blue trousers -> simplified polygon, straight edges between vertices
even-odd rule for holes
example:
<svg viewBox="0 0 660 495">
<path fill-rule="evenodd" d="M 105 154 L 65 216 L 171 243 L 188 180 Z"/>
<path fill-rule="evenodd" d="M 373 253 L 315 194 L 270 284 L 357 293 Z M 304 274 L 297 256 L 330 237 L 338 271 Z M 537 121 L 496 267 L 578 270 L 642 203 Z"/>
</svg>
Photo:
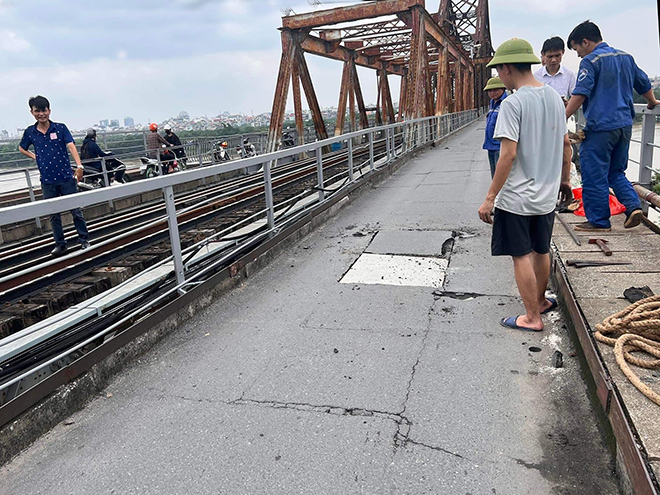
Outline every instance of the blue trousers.
<svg viewBox="0 0 660 495">
<path fill-rule="evenodd" d="M 491 174 L 491 178 L 493 177 L 496 169 L 496 165 L 500 155 L 500 150 L 488 150 L 488 155 L 490 167 Z"/>
<path fill-rule="evenodd" d="M 75 177 L 68 181 L 51 184 L 41 183 L 43 198 L 48 199 L 72 194 L 77 192 L 77 183 Z M 74 224 L 78 234 L 80 243 L 90 240 L 85 220 L 80 209 L 76 208 L 70 212 L 73 218 Z M 64 236 L 60 212 L 50 215 L 50 221 L 51 227 L 56 244 L 66 246 L 66 241 Z"/>
<path fill-rule="evenodd" d="M 626 214 L 630 214 L 634 210 L 641 207 L 639 197 L 626 177 L 625 173 L 628 163 L 628 154 L 631 135 L 631 125 L 618 129 L 607 131 L 589 131 L 580 147 L 580 161 L 583 189 L 583 202 L 587 220 L 593 225 L 599 227 L 610 227 L 609 188 L 612 188 L 617 198 L 626 208 Z"/>
</svg>

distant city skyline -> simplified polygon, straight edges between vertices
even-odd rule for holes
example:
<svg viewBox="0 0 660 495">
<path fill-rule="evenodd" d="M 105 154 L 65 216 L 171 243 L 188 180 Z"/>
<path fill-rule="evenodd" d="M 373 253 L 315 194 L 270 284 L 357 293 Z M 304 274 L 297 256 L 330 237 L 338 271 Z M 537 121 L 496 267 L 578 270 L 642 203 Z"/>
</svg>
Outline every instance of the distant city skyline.
<svg viewBox="0 0 660 495">
<path fill-rule="evenodd" d="M 92 2 L 69 0 L 65 10 L 56 2 L 38 2 L 34 0 L 0 0 L 0 130 L 22 128 L 34 123 L 26 105 L 30 95 L 43 94 L 51 100 L 53 120 L 63 122 L 72 128 L 81 129 L 103 119 L 121 119 L 130 115 L 136 123 L 160 122 L 184 108 L 192 115 L 212 114 L 215 109 L 248 115 L 271 111 L 281 52 L 280 40 L 281 8 L 290 7 L 297 13 L 314 11 L 307 1 L 267 0 L 144 0 L 137 2 L 122 0 Z M 557 34 L 564 39 L 576 24 L 589 17 L 599 25 L 607 42 L 632 54 L 641 68 L 651 76 L 660 75 L 660 54 L 658 48 L 658 15 L 656 2 L 649 0 L 584 0 L 577 2 L 566 0 L 492 0 L 489 4 L 492 40 L 495 47 L 510 37 L 526 38 L 539 51 L 544 39 Z M 328 107 L 337 104 L 341 74 L 341 63 L 309 55 L 307 61 L 321 106 Z M 373 70 L 358 68 L 365 100 L 376 101 L 376 78 Z M 573 51 L 567 51 L 564 64 L 575 70 L 580 62 Z M 392 99 L 398 100 L 399 76 L 391 76 Z M 440 0 L 428 0 L 425 7 L 432 12 L 437 11 Z M 320 8 L 334 8 L 356 2 L 331 3 L 321 2 Z M 49 22 L 30 22 L 38 8 L 38 18 Z M 293 108 L 290 98 L 286 109 Z"/>
</svg>

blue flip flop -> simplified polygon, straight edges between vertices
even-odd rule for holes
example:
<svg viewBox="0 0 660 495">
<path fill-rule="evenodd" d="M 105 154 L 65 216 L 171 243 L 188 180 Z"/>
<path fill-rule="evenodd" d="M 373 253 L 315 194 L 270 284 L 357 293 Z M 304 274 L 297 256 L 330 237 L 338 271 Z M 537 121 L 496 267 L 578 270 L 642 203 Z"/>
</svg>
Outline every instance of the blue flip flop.
<svg viewBox="0 0 660 495">
<path fill-rule="evenodd" d="M 514 329 L 532 332 L 539 332 L 544 329 L 539 330 L 528 327 L 521 326 L 516 323 L 518 316 L 513 316 L 511 317 L 503 318 L 500 320 L 500 324 L 505 327 L 512 329 Z"/>
<path fill-rule="evenodd" d="M 550 312 L 556 309 L 558 305 L 558 303 L 557 299 L 548 297 L 548 298 L 545 299 L 550 302 L 551 302 L 551 306 L 546 309 L 539 314 L 545 314 Z"/>
</svg>

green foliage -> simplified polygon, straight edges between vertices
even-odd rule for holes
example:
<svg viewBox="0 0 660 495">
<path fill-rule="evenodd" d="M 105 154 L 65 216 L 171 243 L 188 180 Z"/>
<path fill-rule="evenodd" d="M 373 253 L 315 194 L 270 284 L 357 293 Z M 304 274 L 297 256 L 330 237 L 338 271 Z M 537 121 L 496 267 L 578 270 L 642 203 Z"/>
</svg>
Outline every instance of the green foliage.
<svg viewBox="0 0 660 495">
<path fill-rule="evenodd" d="M 655 193 L 660 195 L 660 174 L 654 172 L 652 177 L 650 187 L 651 185 L 651 190 Z"/>
</svg>

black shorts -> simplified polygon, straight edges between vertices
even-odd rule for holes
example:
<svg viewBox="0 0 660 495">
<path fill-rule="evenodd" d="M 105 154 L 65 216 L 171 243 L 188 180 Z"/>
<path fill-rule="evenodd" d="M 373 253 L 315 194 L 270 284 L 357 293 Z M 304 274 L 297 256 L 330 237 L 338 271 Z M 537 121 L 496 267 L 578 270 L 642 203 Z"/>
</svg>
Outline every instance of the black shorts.
<svg viewBox="0 0 660 495">
<path fill-rule="evenodd" d="M 546 215 L 526 216 L 516 214 L 495 208 L 493 223 L 491 250 L 493 256 L 525 256 L 533 251 L 540 254 L 545 254 L 549 252 L 555 215 L 554 211 Z"/>
</svg>

